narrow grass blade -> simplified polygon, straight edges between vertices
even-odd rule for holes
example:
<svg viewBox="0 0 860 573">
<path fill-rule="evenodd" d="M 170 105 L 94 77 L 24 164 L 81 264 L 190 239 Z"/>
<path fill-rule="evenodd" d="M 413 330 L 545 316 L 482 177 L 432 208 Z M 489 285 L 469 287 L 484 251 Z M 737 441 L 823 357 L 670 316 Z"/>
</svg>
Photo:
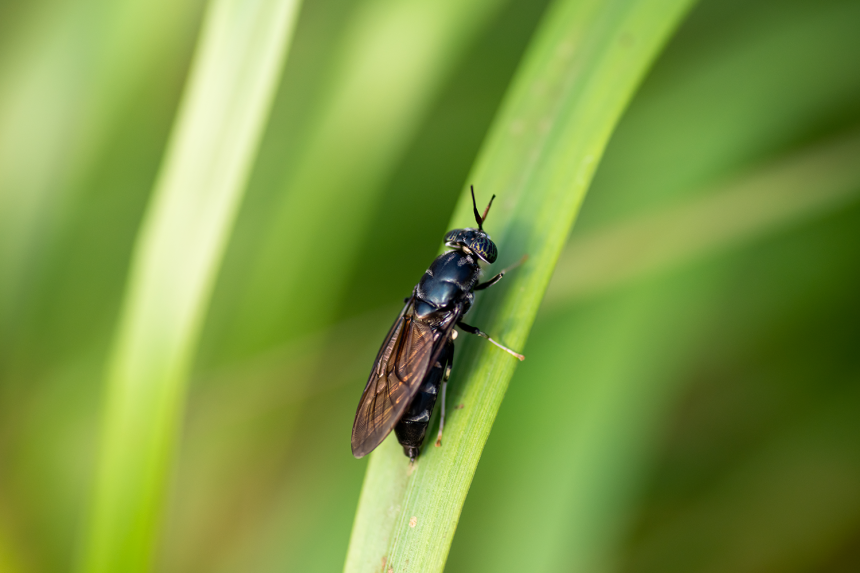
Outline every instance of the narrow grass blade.
<svg viewBox="0 0 860 573">
<path fill-rule="evenodd" d="M 498 243 L 504 264 L 529 253 L 529 263 L 511 275 L 507 285 L 487 292 L 472 322 L 514 349 L 523 346 L 553 269 L 611 131 L 649 65 L 691 2 L 678 0 L 585 2 L 561 1 L 549 11 L 517 77 L 504 110 L 496 122 L 471 180 L 480 193 L 499 195 L 487 227 Z M 442 571 L 458 519 L 481 452 L 517 361 L 491 346 L 470 341 L 463 344 L 452 374 L 458 388 L 448 400 L 465 406 L 447 419 L 445 441 L 442 448 L 428 447 L 413 467 L 407 461 L 391 437 L 371 457 L 345 566 L 347 572 L 388 570 L 399 571 L 410 564 L 424 571 Z M 451 227 L 471 224 L 471 201 L 465 193 Z"/>
<path fill-rule="evenodd" d="M 694 198 L 600 228 L 577 237 L 563 253 L 546 296 L 546 304 L 555 305 L 606 291 L 613 287 L 731 246 L 750 242 L 755 238 L 836 210 L 857 197 L 860 183 L 860 134 L 855 133 L 790 155 L 700 193 L 692 193 Z"/>
<path fill-rule="evenodd" d="M 88 572 L 147 571 L 152 562 L 161 519 L 166 483 L 179 428 L 187 376 L 215 274 L 267 114 L 292 31 L 298 3 L 292 0 L 213 0 L 207 12 L 192 71 L 169 148 L 136 247 L 108 377 L 107 398 L 101 457 L 94 499 L 93 514 L 81 569 Z"/>
</svg>

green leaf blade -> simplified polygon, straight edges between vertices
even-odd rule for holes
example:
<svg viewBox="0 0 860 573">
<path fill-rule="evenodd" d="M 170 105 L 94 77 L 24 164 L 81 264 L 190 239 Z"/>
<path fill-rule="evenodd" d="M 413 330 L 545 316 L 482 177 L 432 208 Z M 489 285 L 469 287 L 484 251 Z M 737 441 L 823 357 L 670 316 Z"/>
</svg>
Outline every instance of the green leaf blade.
<svg viewBox="0 0 860 573">
<path fill-rule="evenodd" d="M 469 320 L 508 346 L 522 349 L 555 265 L 611 131 L 654 57 L 691 3 L 677 0 L 599 3 L 562 2 L 552 7 L 514 83 L 511 95 L 491 133 L 471 179 L 480 193 L 499 195 L 488 226 L 500 248 L 502 265 L 529 254 L 529 262 L 505 279 L 506 285 L 487 292 Z M 456 388 L 449 395 L 449 405 L 465 405 L 447 419 L 443 448 L 428 446 L 414 466 L 410 466 L 391 437 L 372 455 L 347 557 L 346 572 L 400 569 L 419 566 L 422 571 L 443 570 L 459 516 L 481 454 L 517 361 L 481 340 L 462 343 L 452 375 Z M 472 218 L 471 198 L 464 192 L 451 227 L 469 226 Z"/>
<path fill-rule="evenodd" d="M 139 235 L 107 379 L 107 394 L 102 450 L 87 544 L 81 567 L 85 571 L 147 571 L 151 566 L 160 529 L 166 486 L 178 437 L 187 380 L 212 285 L 244 187 L 289 41 L 299 2 L 291 0 L 259 0 L 252 3 L 216 0 L 209 7 L 186 93 L 147 215 Z"/>
</svg>

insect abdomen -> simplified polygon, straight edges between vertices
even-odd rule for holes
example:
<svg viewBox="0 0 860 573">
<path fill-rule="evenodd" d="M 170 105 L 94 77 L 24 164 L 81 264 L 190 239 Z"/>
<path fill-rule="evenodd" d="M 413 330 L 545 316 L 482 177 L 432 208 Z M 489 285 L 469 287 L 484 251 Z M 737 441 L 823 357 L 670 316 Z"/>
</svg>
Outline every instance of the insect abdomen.
<svg viewBox="0 0 860 573">
<path fill-rule="evenodd" d="M 399 443 L 403 446 L 404 452 L 408 457 L 413 458 L 417 457 L 424 439 L 436 401 L 441 383 L 453 353 L 453 343 L 448 341 L 435 365 L 428 373 L 419 392 L 415 397 L 405 413 L 394 429 Z"/>
</svg>

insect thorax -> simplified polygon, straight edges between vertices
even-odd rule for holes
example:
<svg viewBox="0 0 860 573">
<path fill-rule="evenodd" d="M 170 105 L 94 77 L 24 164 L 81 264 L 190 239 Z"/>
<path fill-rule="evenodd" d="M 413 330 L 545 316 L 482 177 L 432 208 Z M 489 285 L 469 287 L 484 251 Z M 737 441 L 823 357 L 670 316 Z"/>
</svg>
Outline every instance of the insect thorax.
<svg viewBox="0 0 860 573">
<path fill-rule="evenodd" d="M 480 271 L 480 267 L 475 256 L 457 250 L 445 253 L 436 258 L 420 280 L 417 289 L 418 298 L 439 308 L 448 307 L 451 303 L 455 302 L 471 291 L 477 281 Z"/>
</svg>

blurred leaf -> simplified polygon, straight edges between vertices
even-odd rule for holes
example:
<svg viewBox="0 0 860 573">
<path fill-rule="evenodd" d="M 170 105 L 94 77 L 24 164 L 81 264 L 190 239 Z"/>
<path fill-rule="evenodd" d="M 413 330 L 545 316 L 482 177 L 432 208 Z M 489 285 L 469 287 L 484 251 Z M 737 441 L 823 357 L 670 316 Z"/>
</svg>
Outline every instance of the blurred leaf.
<svg viewBox="0 0 860 573">
<path fill-rule="evenodd" d="M 209 7 L 183 104 L 135 253 L 124 306 L 108 377 L 108 391 L 101 458 L 87 548 L 82 567 L 86 571 L 146 571 L 151 567 L 162 510 L 164 491 L 179 427 L 184 398 L 186 380 L 213 280 L 267 113 L 292 30 L 298 3 L 289 0 L 246 2 L 215 0 Z"/>
<path fill-rule="evenodd" d="M 701 496 L 680 507 L 664 507 L 660 517 L 634 546 L 624 567 L 627 571 L 684 571 L 753 573 L 760 571 L 815 571 L 835 552 L 852 544 L 860 523 L 860 495 L 856 486 L 860 478 L 860 456 L 856 447 L 856 439 L 860 432 L 856 411 L 860 404 L 855 375 L 846 380 L 848 387 L 823 398 L 820 403 L 810 404 L 809 412 L 790 421 L 772 437 L 759 444 L 729 467 L 723 468 Z"/>
<path fill-rule="evenodd" d="M 842 207 L 846 202 L 855 200 L 860 192 L 860 163 L 854 160 L 860 156 L 860 134 L 851 134 L 796 153 L 708 190 L 688 192 L 693 198 L 652 212 L 629 218 L 577 236 L 563 254 L 546 296 L 546 304 L 554 305 L 608 290 L 612 287 L 684 262 L 697 260 L 716 250 L 740 244 Z"/>
<path fill-rule="evenodd" d="M 476 1 L 370 0 L 359 4 L 351 21 L 338 39 L 338 53 L 332 57 L 332 75 L 315 102 L 304 142 L 287 164 L 272 201 L 260 207 L 264 210 L 251 251 L 243 257 L 226 261 L 223 290 L 233 290 L 233 299 L 216 306 L 210 332 L 219 338 L 218 359 L 254 354 L 288 338 L 330 323 L 338 301 L 347 287 L 345 276 L 354 269 L 356 256 L 378 206 L 385 179 L 390 177 L 441 88 L 464 53 L 509 0 L 480 0 Z M 284 271 L 286 263 L 300 272 Z M 295 249 L 296 240 L 308 241 Z M 308 270 L 312 269 L 313 280 L 308 280 Z"/>
<path fill-rule="evenodd" d="M 24 330 L 34 328 L 26 320 L 38 317 L 53 285 L 44 279 L 55 259 L 47 256 L 63 238 L 61 232 L 83 191 L 82 186 L 120 120 L 125 107 L 152 75 L 153 68 L 171 57 L 198 13 L 199 2 L 137 1 L 119 3 L 101 0 L 74 0 L 70 2 L 24 5 L 14 29 L 9 31 L 0 60 L 0 269 L 0 354 L 4 368 L 20 358 Z"/>
<path fill-rule="evenodd" d="M 67 570 L 78 550 L 76 540 L 86 496 L 92 489 L 95 422 L 109 332 L 113 330 L 133 237 L 139 223 L 145 197 L 149 194 L 197 31 L 202 2 L 71 0 L 41 0 L 0 5 L 0 256 L 0 460 L 0 501 L 13 546 L 31 571 Z"/>
<path fill-rule="evenodd" d="M 852 54 L 860 52 L 860 35 L 855 33 L 860 19 L 860 3 L 829 0 L 818 2 L 787 0 L 782 2 L 723 0 L 699 3 L 649 75 L 613 137 L 610 150 L 598 172 L 575 232 L 579 233 L 617 219 L 657 209 L 696 192 L 705 192 L 714 184 L 797 149 L 837 135 L 860 122 L 860 75 L 852 72 L 857 66 Z"/>
<path fill-rule="evenodd" d="M 556 262 L 608 137 L 645 71 L 689 3 L 679 2 L 614 2 L 607 4 L 567 2 L 556 3 L 546 16 L 478 162 L 473 179 L 477 187 L 500 195 L 490 224 L 504 258 L 515 261 L 523 251 L 530 255 L 529 263 L 512 275 L 507 285 L 485 295 L 494 302 L 479 306 L 477 325 L 515 348 L 523 345 Z M 513 371 L 513 360 L 485 344 L 479 348 L 471 341 L 464 344 L 453 375 L 462 381 L 450 400 L 466 406 L 452 414 L 442 449 L 427 448 L 414 466 L 406 462 L 395 440 L 391 437 L 371 457 L 347 558 L 346 571 L 399 570 L 412 562 L 431 572 L 443 569 L 457 521 L 482 449 Z M 471 221 L 471 201 L 464 195 L 451 228 Z"/>
</svg>

